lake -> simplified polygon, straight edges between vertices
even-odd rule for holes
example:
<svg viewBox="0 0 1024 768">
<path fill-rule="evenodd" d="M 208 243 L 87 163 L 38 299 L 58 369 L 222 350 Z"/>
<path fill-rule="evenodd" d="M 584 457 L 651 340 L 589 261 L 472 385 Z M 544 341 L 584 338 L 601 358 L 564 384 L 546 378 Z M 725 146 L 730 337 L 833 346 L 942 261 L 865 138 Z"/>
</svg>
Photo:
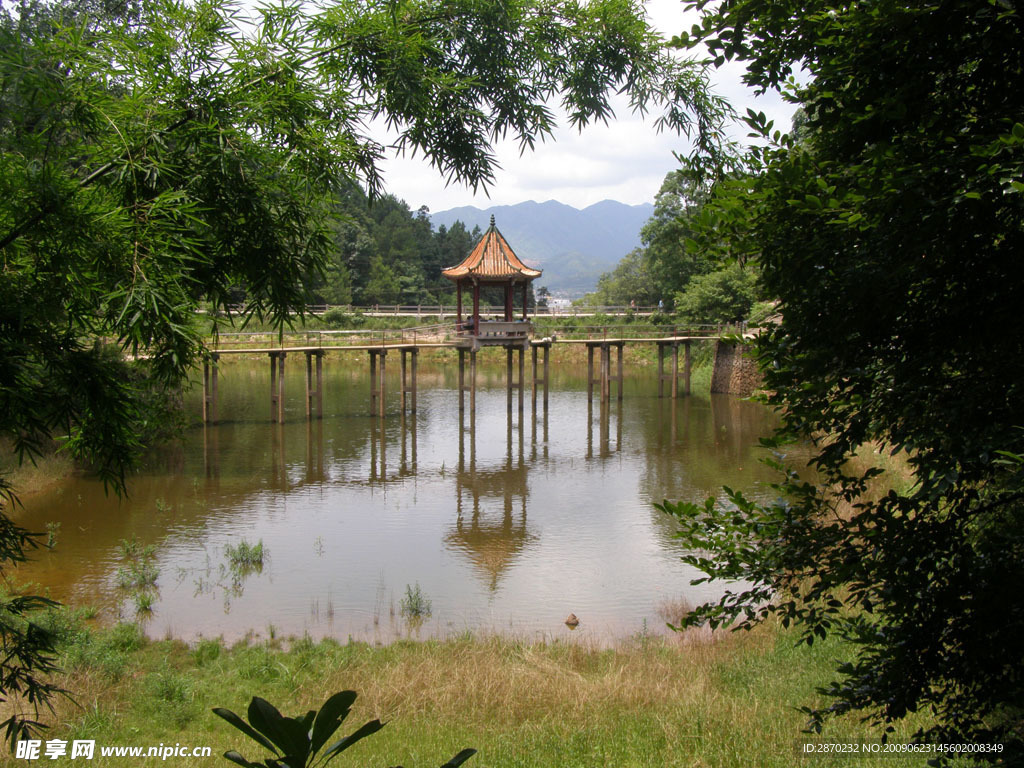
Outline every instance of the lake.
<svg viewBox="0 0 1024 768">
<path fill-rule="evenodd" d="M 533 415 L 528 391 L 521 424 L 517 409 L 507 416 L 503 358 L 480 368 L 475 419 L 459 413 L 455 362 L 419 363 L 417 413 L 400 415 L 396 364 L 390 365 L 386 419 L 371 417 L 366 356 L 346 353 L 324 359 L 324 419 L 306 422 L 300 359 L 289 358 L 285 425 L 270 424 L 269 369 L 266 359 L 221 361 L 219 426 L 189 428 L 182 442 L 159 452 L 129 481 L 127 498 L 108 497 L 99 481 L 81 476 L 27 499 L 16 520 L 32 530 L 56 529 L 56 546 L 17 571 L 18 579 L 40 583 L 62 602 L 93 605 L 106 620 L 140 618 L 151 637 L 303 635 L 384 642 L 403 636 L 444 636 L 465 632 L 497 632 L 537 639 L 569 635 L 563 620 L 573 612 L 581 622 L 573 634 L 603 643 L 643 632 L 664 632 L 664 606 L 684 599 L 694 603 L 719 595 L 722 586 L 689 586 L 697 572 L 682 564 L 672 521 L 652 506 L 665 498 L 701 501 L 728 485 L 764 499 L 778 475 L 760 462 L 759 437 L 769 434 L 776 419 L 761 405 L 724 395 L 658 399 L 654 365 L 627 372 L 624 400 L 605 406 L 587 403 L 585 367 L 553 363 L 549 411 Z M 264 546 L 262 567 L 233 566 L 230 552 L 243 543 Z M 411 621 L 401 608 L 417 587 L 423 616 Z M 189 415 L 200 413 L 200 393 L 185 396 Z"/>
</svg>

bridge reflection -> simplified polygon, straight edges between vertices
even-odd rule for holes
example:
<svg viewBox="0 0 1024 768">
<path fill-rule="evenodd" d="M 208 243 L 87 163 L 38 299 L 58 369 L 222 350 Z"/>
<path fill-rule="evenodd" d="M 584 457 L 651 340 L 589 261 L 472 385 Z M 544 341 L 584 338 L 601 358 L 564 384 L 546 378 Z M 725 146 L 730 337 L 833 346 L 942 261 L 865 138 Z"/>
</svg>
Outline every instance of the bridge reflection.
<svg viewBox="0 0 1024 768">
<path fill-rule="evenodd" d="M 478 457 L 478 440 L 489 438 L 478 431 L 476 413 L 468 409 L 459 414 L 457 465 L 452 486 L 455 516 L 443 538 L 444 546 L 467 560 L 489 591 L 496 592 L 504 575 L 522 555 L 539 541 L 539 535 L 529 527 L 530 469 L 550 466 L 550 410 L 542 406 L 521 412 L 513 408 L 506 411 L 504 453 L 496 459 L 493 442 L 482 452 L 486 459 Z M 418 420 L 415 414 L 404 414 L 388 422 L 376 415 L 365 420 L 363 444 L 345 465 L 347 470 L 340 477 L 338 460 L 327 453 L 324 420 L 308 420 L 304 425 L 271 423 L 263 452 L 266 470 L 263 487 L 283 494 L 329 482 L 382 487 L 418 475 Z M 623 449 L 623 407 L 621 401 L 588 404 L 584 459 L 606 459 Z M 203 462 L 208 485 L 220 486 L 223 430 L 233 426 L 203 426 Z M 355 466 L 363 470 L 356 476 L 349 472 Z M 304 435 L 304 453 L 298 443 Z"/>
</svg>

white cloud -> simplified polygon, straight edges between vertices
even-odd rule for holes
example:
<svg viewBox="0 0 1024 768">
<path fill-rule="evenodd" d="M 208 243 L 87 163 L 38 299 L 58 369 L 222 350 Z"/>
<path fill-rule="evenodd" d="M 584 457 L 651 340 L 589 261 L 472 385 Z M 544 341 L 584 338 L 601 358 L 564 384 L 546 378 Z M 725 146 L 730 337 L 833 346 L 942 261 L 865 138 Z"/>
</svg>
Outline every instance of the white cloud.
<svg viewBox="0 0 1024 768">
<path fill-rule="evenodd" d="M 615 101 L 616 119 L 607 125 L 594 124 L 577 133 L 562 119 L 552 138 L 521 156 L 516 141 L 503 141 L 494 148 L 500 166 L 488 195 L 454 183 L 446 187 L 443 178 L 421 158 L 390 157 L 384 165 L 386 190 L 405 200 L 414 209 L 426 204 L 435 211 L 468 204 L 479 207 L 554 199 L 579 208 L 610 198 L 629 204 L 652 202 L 666 173 L 679 166 L 672 152 L 686 153 L 686 139 L 671 132 L 656 133 L 652 116 L 645 120 L 631 113 L 625 100 Z M 787 128 L 794 108 L 772 93 L 755 99 L 741 81 L 743 69 L 732 62 L 713 73 L 715 91 L 729 99 L 740 115 L 749 107 L 763 112 L 781 128 Z M 652 0 L 645 5 L 653 25 L 668 37 L 692 26 L 693 17 L 685 15 L 679 0 Z M 737 127 L 733 137 L 742 140 L 745 131 Z"/>
</svg>

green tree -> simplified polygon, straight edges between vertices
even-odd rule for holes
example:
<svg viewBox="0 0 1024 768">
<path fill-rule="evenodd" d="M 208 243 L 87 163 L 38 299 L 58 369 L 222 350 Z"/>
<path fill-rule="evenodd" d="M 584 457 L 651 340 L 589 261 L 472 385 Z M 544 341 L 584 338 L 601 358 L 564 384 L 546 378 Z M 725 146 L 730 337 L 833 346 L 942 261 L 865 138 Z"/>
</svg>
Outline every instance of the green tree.
<svg viewBox="0 0 1024 768">
<path fill-rule="evenodd" d="M 759 508 L 733 493 L 730 507 L 671 505 L 692 545 L 711 554 L 687 558 L 712 576 L 740 580 L 718 603 L 702 607 L 695 619 L 746 626 L 773 613 L 800 627 L 806 642 L 835 633 L 851 641 L 855 656 L 838 667 L 829 705 L 809 712 L 816 727 L 829 715 L 853 712 L 887 724 L 916 711 L 931 712 L 937 724 L 917 734 L 922 740 L 1004 743 L 1004 752 L 975 755 L 976 759 L 1020 761 L 1024 696 L 1024 342 L 1016 327 L 1024 292 L 1024 88 L 1024 24 L 1017 4 L 1001 0 L 832 4 L 729 0 L 704 9 L 704 20 L 680 43 L 706 45 L 718 62 L 745 61 L 750 86 L 780 90 L 803 108 L 800 140 L 776 131 L 762 114 L 749 113 L 746 122 L 759 141 L 748 157 L 750 175 L 720 185 L 701 243 L 758 259 L 765 291 L 778 299 L 783 321 L 756 342 L 772 404 L 781 411 L 785 423 L 779 437 L 813 441 L 818 485 L 791 475 L 781 485 L 785 501 Z M 877 490 L 878 469 L 862 470 L 848 460 L 865 445 L 905 458 L 915 482 L 908 490 Z"/>
<path fill-rule="evenodd" d="M 622 259 L 612 272 L 603 274 L 599 279 L 596 291 L 586 296 L 586 303 L 596 306 L 627 306 L 634 302 L 638 305 L 656 304 L 661 294 L 648 270 L 645 251 L 641 249 L 635 249 Z"/>
<path fill-rule="evenodd" d="M 755 267 L 734 262 L 723 268 L 691 278 L 684 292 L 677 294 L 674 301 L 676 313 L 683 320 L 696 323 L 740 322 L 747 318 L 757 297 L 757 275 Z"/>
<path fill-rule="evenodd" d="M 689 132 L 697 148 L 714 151 L 725 106 L 708 94 L 703 68 L 671 56 L 642 20 L 640 9 L 629 0 L 481 3 L 474 0 L 339 0 L 312 14 L 300 3 L 261 6 L 255 26 L 238 26 L 231 6 L 222 0 L 137 0 L 126 5 L 131 15 L 92 14 L 108 4 L 25 2 L 0 20 L 0 413 L 0 436 L 11 438 L 20 456 L 31 456 L 55 437 L 69 453 L 89 462 L 117 490 L 141 445 L 133 425 L 148 416 L 131 377 L 124 376 L 120 352 L 145 353 L 155 386 L 173 391 L 204 352 L 194 311 L 202 298 L 224 313 L 244 295 L 243 317 L 266 317 L 282 328 L 306 304 L 306 280 L 322 272 L 335 237 L 330 225 L 339 192 L 358 182 L 379 197 L 381 147 L 364 132 L 371 119 L 381 117 L 396 130 L 399 150 L 421 153 L 449 180 L 484 187 L 493 179 L 493 139 L 511 134 L 527 149 L 553 130 L 550 99 L 561 99 L 573 126 L 610 117 L 609 93 L 624 91 L 635 109 L 662 108 L 662 124 Z M 8 600 L 0 608 L 0 681 L 14 713 L 3 723 L 12 742 L 25 734 L 53 691 L 42 679 L 48 639 L 30 619 L 31 602 Z M 0 516 L 0 561 L 7 565 L 25 555 L 26 533 Z M 13 491 L 3 483 L 4 513 L 14 501 Z"/>
<path fill-rule="evenodd" d="M 402 284 L 400 278 L 391 267 L 386 264 L 380 256 L 375 256 L 371 259 L 368 277 L 359 297 L 361 305 L 366 306 L 381 304 L 395 304 L 400 301 L 402 290 Z"/>
<path fill-rule="evenodd" d="M 675 294 L 684 291 L 691 279 L 712 270 L 714 266 L 705 251 L 697 248 L 692 237 L 696 217 L 708 195 L 704 185 L 695 180 L 694 175 L 684 170 L 676 170 L 667 174 L 655 199 L 655 211 L 640 233 L 645 247 L 644 261 L 658 299 L 671 300 Z"/>
</svg>

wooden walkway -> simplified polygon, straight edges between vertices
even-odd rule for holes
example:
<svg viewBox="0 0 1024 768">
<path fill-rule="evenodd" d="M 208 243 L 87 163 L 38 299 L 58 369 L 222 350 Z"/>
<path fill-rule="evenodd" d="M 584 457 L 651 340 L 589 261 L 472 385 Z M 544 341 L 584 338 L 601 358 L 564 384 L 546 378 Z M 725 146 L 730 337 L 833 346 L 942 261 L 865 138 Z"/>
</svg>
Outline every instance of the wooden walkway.
<svg viewBox="0 0 1024 768">
<path fill-rule="evenodd" d="M 459 413 L 466 409 L 467 392 L 470 412 L 476 412 L 476 357 L 479 350 L 462 339 L 430 340 L 423 335 L 401 331 L 380 332 L 380 342 L 366 341 L 367 333 L 330 334 L 325 345 L 323 332 L 316 332 L 290 346 L 284 343 L 274 346 L 259 344 L 213 347 L 203 365 L 203 422 L 210 424 L 218 422 L 218 398 L 219 358 L 226 355 L 267 355 L 270 362 L 270 405 L 272 422 L 283 423 L 285 415 L 285 360 L 290 355 L 303 355 L 305 359 L 305 414 L 310 419 L 323 417 L 322 368 L 324 355 L 333 352 L 366 352 L 369 359 L 370 411 L 373 416 L 385 417 L 386 363 L 390 351 L 400 354 L 401 378 L 401 411 L 416 412 L 418 352 L 423 349 L 455 349 L 458 353 Z M 614 386 L 617 401 L 623 398 L 623 349 L 626 344 L 657 344 L 659 397 L 664 397 L 667 383 L 669 397 L 679 397 L 681 379 L 683 395 L 691 394 L 691 345 L 695 342 L 720 340 L 721 330 L 712 335 L 708 333 L 618 337 L 601 334 L 596 338 L 492 339 L 489 344 L 506 349 L 506 379 L 507 407 L 511 413 L 515 392 L 519 413 L 523 411 L 526 386 L 525 351 L 531 349 L 532 374 L 529 378 L 533 410 L 537 410 L 539 396 L 546 413 L 548 406 L 551 347 L 556 344 L 587 346 L 587 384 L 588 402 L 592 402 L 596 388 L 602 403 L 611 401 Z M 680 371 L 680 346 L 683 350 L 683 365 Z M 307 343 L 311 335 L 318 343 Z M 616 357 L 613 371 L 612 349 Z"/>
</svg>

